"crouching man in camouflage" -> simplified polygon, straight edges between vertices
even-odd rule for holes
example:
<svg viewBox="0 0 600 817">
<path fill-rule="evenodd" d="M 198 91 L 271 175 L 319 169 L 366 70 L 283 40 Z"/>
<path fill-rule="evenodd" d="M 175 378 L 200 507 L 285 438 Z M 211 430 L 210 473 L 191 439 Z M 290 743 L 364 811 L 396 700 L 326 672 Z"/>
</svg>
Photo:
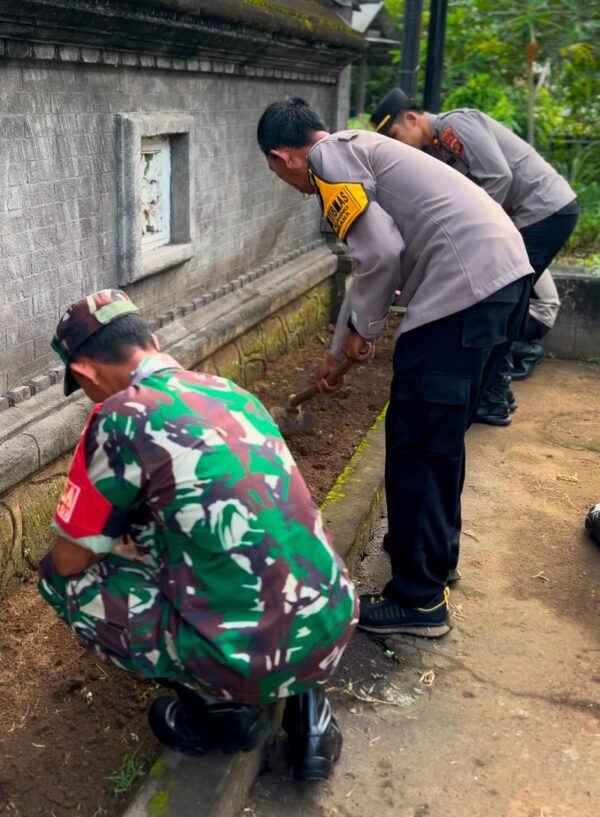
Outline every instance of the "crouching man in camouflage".
<svg viewBox="0 0 600 817">
<path fill-rule="evenodd" d="M 194 755 L 216 748 L 228 752 L 250 750 L 266 736 L 270 725 L 265 704 L 287 698 L 283 725 L 289 735 L 296 778 L 304 781 L 326 780 L 341 751 L 342 737 L 323 690 L 352 634 L 356 621 L 356 597 L 345 567 L 326 539 L 320 514 L 276 425 L 259 400 L 229 381 L 205 373 L 184 371 L 174 359 L 157 351 L 156 340 L 125 292 L 104 289 L 72 305 L 58 324 L 52 345 L 65 363 L 65 394 L 80 388 L 96 403 L 80 439 L 54 519 L 56 543 L 40 564 L 40 592 L 79 637 L 123 669 L 172 688 L 177 695 L 156 698 L 149 710 L 149 722 L 156 736 L 170 748 Z M 135 559 L 114 551 L 124 541 L 135 550 Z"/>
</svg>

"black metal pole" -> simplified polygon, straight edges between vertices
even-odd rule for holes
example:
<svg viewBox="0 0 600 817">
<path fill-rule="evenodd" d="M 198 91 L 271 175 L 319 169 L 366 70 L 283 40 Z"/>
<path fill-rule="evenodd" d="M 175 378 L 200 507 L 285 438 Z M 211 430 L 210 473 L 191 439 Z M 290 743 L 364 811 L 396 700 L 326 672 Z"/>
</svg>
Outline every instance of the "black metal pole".
<svg viewBox="0 0 600 817">
<path fill-rule="evenodd" d="M 421 29 L 422 8 L 423 4 L 422 0 L 406 0 L 405 5 L 401 58 L 398 82 L 400 88 L 410 97 L 416 98 L 417 90 L 417 81 L 419 65 L 419 45 Z"/>
<path fill-rule="evenodd" d="M 425 80 L 423 102 L 424 109 L 433 113 L 439 113 L 441 105 L 441 85 L 442 81 L 447 10 L 448 0 L 431 0 L 427 55 L 425 71 Z"/>
</svg>

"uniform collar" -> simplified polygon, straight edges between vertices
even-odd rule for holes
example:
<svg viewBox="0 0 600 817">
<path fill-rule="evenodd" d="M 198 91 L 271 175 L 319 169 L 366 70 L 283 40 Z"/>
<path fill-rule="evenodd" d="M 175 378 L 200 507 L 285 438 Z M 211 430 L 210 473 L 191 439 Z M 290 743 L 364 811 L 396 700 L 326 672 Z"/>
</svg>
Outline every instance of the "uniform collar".
<svg viewBox="0 0 600 817">
<path fill-rule="evenodd" d="M 156 353 L 143 358 L 136 369 L 132 372 L 131 377 L 130 385 L 136 385 L 142 380 L 154 374 L 159 371 L 167 369 L 180 369 L 184 368 L 173 358 L 169 355 L 164 353 Z"/>
<path fill-rule="evenodd" d="M 428 114 L 428 124 L 432 139 L 431 149 L 438 150 L 439 148 L 439 121 L 440 117 L 435 114 Z"/>
</svg>

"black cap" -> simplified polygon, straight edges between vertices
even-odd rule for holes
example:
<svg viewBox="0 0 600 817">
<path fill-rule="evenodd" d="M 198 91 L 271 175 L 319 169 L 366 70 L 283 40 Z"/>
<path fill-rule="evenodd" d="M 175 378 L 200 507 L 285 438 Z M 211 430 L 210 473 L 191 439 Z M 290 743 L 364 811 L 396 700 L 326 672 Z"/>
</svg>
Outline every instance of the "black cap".
<svg viewBox="0 0 600 817">
<path fill-rule="evenodd" d="M 403 110 L 408 110 L 417 108 L 416 100 L 407 96 L 400 88 L 393 88 L 382 100 L 371 116 L 370 122 L 377 132 L 382 134 L 386 134 L 398 113 Z"/>
</svg>

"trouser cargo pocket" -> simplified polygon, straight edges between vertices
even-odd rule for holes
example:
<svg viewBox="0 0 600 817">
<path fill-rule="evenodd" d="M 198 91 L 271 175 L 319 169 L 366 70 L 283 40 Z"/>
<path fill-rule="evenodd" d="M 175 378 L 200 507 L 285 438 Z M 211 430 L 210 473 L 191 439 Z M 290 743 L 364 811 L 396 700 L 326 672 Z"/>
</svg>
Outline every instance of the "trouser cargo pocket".
<svg viewBox="0 0 600 817">
<path fill-rule="evenodd" d="M 466 310 L 463 317 L 463 333 L 462 344 L 464 348 L 492 348 L 513 339 L 520 329 L 526 315 L 530 284 L 529 275 L 524 279 L 520 279 L 494 293 Z"/>
<path fill-rule="evenodd" d="M 459 459 L 462 454 L 467 423 L 471 384 L 470 378 L 445 373 L 423 372 L 419 377 L 410 380 L 395 378 L 392 389 L 392 404 L 390 408 L 393 414 L 390 445 L 393 451 L 450 459 Z"/>
</svg>

